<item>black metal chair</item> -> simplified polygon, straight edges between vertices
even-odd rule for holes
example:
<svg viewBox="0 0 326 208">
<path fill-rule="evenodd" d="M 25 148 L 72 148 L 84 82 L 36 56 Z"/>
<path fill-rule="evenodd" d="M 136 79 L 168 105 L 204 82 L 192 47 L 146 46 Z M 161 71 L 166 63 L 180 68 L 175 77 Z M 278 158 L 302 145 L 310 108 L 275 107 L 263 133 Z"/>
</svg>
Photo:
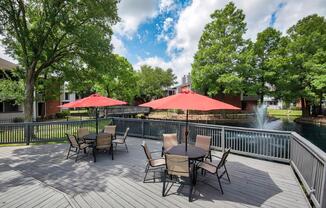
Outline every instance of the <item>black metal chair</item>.
<svg viewBox="0 0 326 208">
<path fill-rule="evenodd" d="M 75 155 L 76 155 L 75 163 L 76 162 L 77 162 L 78 157 L 80 150 L 84 150 L 84 153 L 86 153 L 86 150 L 89 146 L 89 144 L 83 143 L 78 141 L 76 137 L 74 135 L 66 134 L 66 136 L 68 140 L 70 145 L 68 151 L 66 159 L 67 159 L 72 156 Z M 75 154 L 71 155 L 70 154 L 71 151 L 75 152 Z"/>
<path fill-rule="evenodd" d="M 163 185 L 162 196 L 165 197 L 170 188 L 168 190 L 167 187 L 170 182 L 172 183 L 171 187 L 174 183 L 179 183 L 185 185 L 189 185 L 190 187 L 188 199 L 190 203 L 192 200 L 192 196 L 193 188 L 195 183 L 196 177 L 195 175 L 196 171 L 194 171 L 194 164 L 189 163 L 189 159 L 188 156 L 165 154 L 166 164 L 166 170 L 164 171 L 163 180 Z"/>
<path fill-rule="evenodd" d="M 156 180 L 156 178 L 155 174 L 158 169 L 161 169 L 165 167 L 165 159 L 162 157 L 156 158 L 158 159 L 153 159 L 152 154 L 153 153 L 159 153 L 162 151 L 154 151 L 150 152 L 145 141 L 144 140 L 141 146 L 142 146 L 144 151 L 147 158 L 147 162 L 145 170 L 145 175 L 143 181 L 144 183 L 149 181 L 153 180 L 154 184 Z M 154 173 L 154 177 L 151 179 L 147 179 L 147 175 L 149 171 L 153 172 Z"/>
<path fill-rule="evenodd" d="M 202 169 L 205 175 L 207 171 L 208 172 L 212 174 L 215 174 L 217 177 L 220 189 L 222 194 L 224 194 L 221 183 L 220 179 L 226 174 L 228 181 L 231 183 L 227 169 L 225 163 L 226 165 L 226 160 L 230 152 L 230 149 L 227 149 L 223 154 L 221 158 L 217 156 L 213 155 L 210 155 L 219 159 L 220 159 L 218 164 L 216 165 L 209 161 L 209 159 L 207 159 L 203 162 L 200 162 L 197 167 L 199 168 L 197 169 Z M 222 168 L 224 169 L 222 173 L 219 173 L 219 170 L 223 169 Z"/>
</svg>

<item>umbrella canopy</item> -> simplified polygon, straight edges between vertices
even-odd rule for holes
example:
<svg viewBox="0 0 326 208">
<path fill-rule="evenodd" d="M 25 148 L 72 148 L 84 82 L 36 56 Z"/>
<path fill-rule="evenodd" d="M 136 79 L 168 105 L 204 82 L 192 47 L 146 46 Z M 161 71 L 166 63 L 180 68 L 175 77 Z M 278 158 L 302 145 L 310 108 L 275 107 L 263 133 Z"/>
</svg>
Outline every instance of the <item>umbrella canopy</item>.
<svg viewBox="0 0 326 208">
<path fill-rule="evenodd" d="M 215 110 L 240 110 L 239 108 L 229 104 L 210 98 L 206 96 L 201 95 L 189 90 L 188 90 L 177 94 L 159 99 L 146 103 L 139 105 L 145 107 L 150 107 L 154 109 L 171 109 L 192 110 L 204 111 Z"/>
<path fill-rule="evenodd" d="M 206 111 L 213 110 L 240 110 L 240 108 L 234 106 L 202 95 L 196 93 L 190 90 L 186 90 L 174 95 L 155 100 L 147 103 L 142 104 L 139 106 L 145 107 L 149 107 L 155 109 L 175 109 L 186 110 L 186 122 L 185 141 L 186 145 L 185 146 L 185 151 L 187 151 L 188 135 L 188 110 Z"/>
<path fill-rule="evenodd" d="M 82 99 L 77 100 L 63 105 L 58 106 L 61 108 L 96 108 L 96 133 L 98 133 L 98 108 L 101 107 L 115 106 L 120 105 L 124 105 L 128 103 L 126 102 L 117 100 L 105 97 L 98 94 L 93 94 L 89 96 Z"/>
<path fill-rule="evenodd" d="M 89 96 L 82 99 L 77 100 L 63 105 L 61 105 L 58 107 L 65 108 L 78 108 L 103 107 L 120 105 L 124 105 L 128 103 L 126 102 L 117 100 L 105 97 L 98 94 L 93 94 Z"/>
</svg>

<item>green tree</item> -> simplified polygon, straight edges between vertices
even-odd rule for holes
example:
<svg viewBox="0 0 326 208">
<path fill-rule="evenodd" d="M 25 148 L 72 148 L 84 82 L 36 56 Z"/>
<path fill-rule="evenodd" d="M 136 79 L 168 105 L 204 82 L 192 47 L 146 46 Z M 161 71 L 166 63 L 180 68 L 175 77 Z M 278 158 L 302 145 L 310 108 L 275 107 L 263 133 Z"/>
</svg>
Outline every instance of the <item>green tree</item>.
<svg viewBox="0 0 326 208">
<path fill-rule="evenodd" d="M 109 97 L 112 97 L 121 100 L 127 101 L 130 103 L 132 103 L 134 99 L 139 93 L 137 82 L 137 77 L 136 73 L 133 69 L 132 65 L 128 61 L 127 59 L 118 55 L 114 55 L 115 60 L 112 65 L 111 69 L 101 74 L 95 85 L 95 91 L 99 92 Z"/>
<path fill-rule="evenodd" d="M 310 106 L 317 101 L 318 96 L 322 97 L 325 89 L 325 68 L 326 52 L 326 22 L 325 18 L 317 15 L 310 15 L 298 21 L 299 22 L 287 30 L 288 38 L 286 49 L 286 58 L 281 58 L 281 65 L 285 63 L 287 64 L 286 68 L 283 68 L 283 71 L 279 71 L 279 78 L 277 87 L 278 91 L 283 91 L 283 96 L 294 101 L 301 100 L 302 116 L 310 116 Z"/>
<path fill-rule="evenodd" d="M 165 70 L 161 68 L 157 67 L 153 67 L 146 65 L 142 65 L 138 74 L 138 81 L 140 92 L 140 99 L 147 102 L 148 101 L 159 98 L 164 96 L 164 90 L 173 85 L 176 83 L 176 77 L 173 73 L 172 69 L 169 69 Z"/>
<path fill-rule="evenodd" d="M 15 1 L 9 0 L 0 0 L 0 33 L 3 37 L 2 42 L 6 47 L 8 53 L 18 60 L 20 65 L 25 69 L 25 97 L 24 102 L 25 120 L 31 121 L 33 111 L 32 106 L 34 98 L 33 93 L 37 79 L 45 70 L 52 67 L 59 71 L 62 69 L 58 67 L 64 64 L 69 65 L 76 63 L 80 66 L 99 66 L 104 57 L 111 55 L 111 49 L 110 44 L 112 31 L 111 26 L 118 21 L 117 10 L 117 0 L 104 0 L 100 1 L 86 0 L 72 0 L 68 1 L 60 0 L 31 0 L 27 1 L 19 0 Z"/>
<path fill-rule="evenodd" d="M 270 65 L 270 60 L 274 57 L 274 53 L 279 49 L 281 37 L 281 32 L 273 28 L 268 27 L 263 31 L 257 34 L 257 38 L 255 42 L 252 47 L 252 67 L 247 75 L 247 82 L 247 87 L 251 89 L 249 90 L 260 96 L 260 102 L 263 104 L 264 96 L 269 93 L 275 82 L 275 78 L 277 75 Z"/>
<path fill-rule="evenodd" d="M 243 36 L 246 31 L 245 15 L 244 15 L 242 10 L 236 8 L 235 4 L 231 2 L 226 5 L 224 9 L 217 10 L 211 15 L 212 21 L 206 25 L 198 45 L 198 51 L 196 52 L 192 66 L 192 86 L 193 88 L 211 96 L 221 93 L 240 93 L 243 89 L 243 78 L 240 76 L 249 66 L 247 62 L 248 54 L 246 50 L 249 41 L 244 40 Z"/>
<path fill-rule="evenodd" d="M 22 104 L 24 100 L 24 83 L 21 77 L 20 69 L 18 67 L 9 71 L 3 70 L 0 69 L 0 102 L 7 101 L 14 101 L 16 105 L 17 104 Z"/>
</svg>

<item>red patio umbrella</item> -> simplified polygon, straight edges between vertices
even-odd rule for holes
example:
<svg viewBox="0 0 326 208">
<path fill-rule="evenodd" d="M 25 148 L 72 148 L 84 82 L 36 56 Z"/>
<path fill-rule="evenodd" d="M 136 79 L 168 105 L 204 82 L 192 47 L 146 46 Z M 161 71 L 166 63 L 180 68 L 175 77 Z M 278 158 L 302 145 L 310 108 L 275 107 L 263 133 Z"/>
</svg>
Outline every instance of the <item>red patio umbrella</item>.
<svg viewBox="0 0 326 208">
<path fill-rule="evenodd" d="M 186 110 L 186 123 L 185 140 L 186 144 L 185 147 L 187 152 L 188 134 L 188 111 L 191 110 L 203 111 L 216 110 L 240 110 L 240 108 L 234 106 L 205 96 L 201 95 L 189 90 L 187 90 L 174 95 L 166 97 L 145 103 L 139 106 L 154 108 L 152 109 L 177 109 Z"/>
<path fill-rule="evenodd" d="M 100 94 L 93 94 L 89 96 L 72 102 L 62 105 L 58 106 L 61 108 L 87 108 L 91 107 L 96 108 L 96 133 L 98 133 L 98 108 L 101 107 L 115 106 L 120 105 L 124 105 L 128 103 L 126 102 L 117 100 L 99 95 Z"/>
</svg>

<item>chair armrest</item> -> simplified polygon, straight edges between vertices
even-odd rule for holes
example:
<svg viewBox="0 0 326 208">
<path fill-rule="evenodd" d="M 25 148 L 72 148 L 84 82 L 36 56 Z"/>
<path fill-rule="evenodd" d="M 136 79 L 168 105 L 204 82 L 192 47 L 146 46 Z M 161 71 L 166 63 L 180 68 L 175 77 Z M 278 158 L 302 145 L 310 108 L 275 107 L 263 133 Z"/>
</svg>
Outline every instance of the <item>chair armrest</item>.
<svg viewBox="0 0 326 208">
<path fill-rule="evenodd" d="M 221 159 L 221 157 L 216 155 L 211 154 L 211 156 L 216 158 Z"/>
<path fill-rule="evenodd" d="M 152 153 L 162 153 L 162 151 L 151 151 L 153 152 L 149 152 Z"/>
</svg>

